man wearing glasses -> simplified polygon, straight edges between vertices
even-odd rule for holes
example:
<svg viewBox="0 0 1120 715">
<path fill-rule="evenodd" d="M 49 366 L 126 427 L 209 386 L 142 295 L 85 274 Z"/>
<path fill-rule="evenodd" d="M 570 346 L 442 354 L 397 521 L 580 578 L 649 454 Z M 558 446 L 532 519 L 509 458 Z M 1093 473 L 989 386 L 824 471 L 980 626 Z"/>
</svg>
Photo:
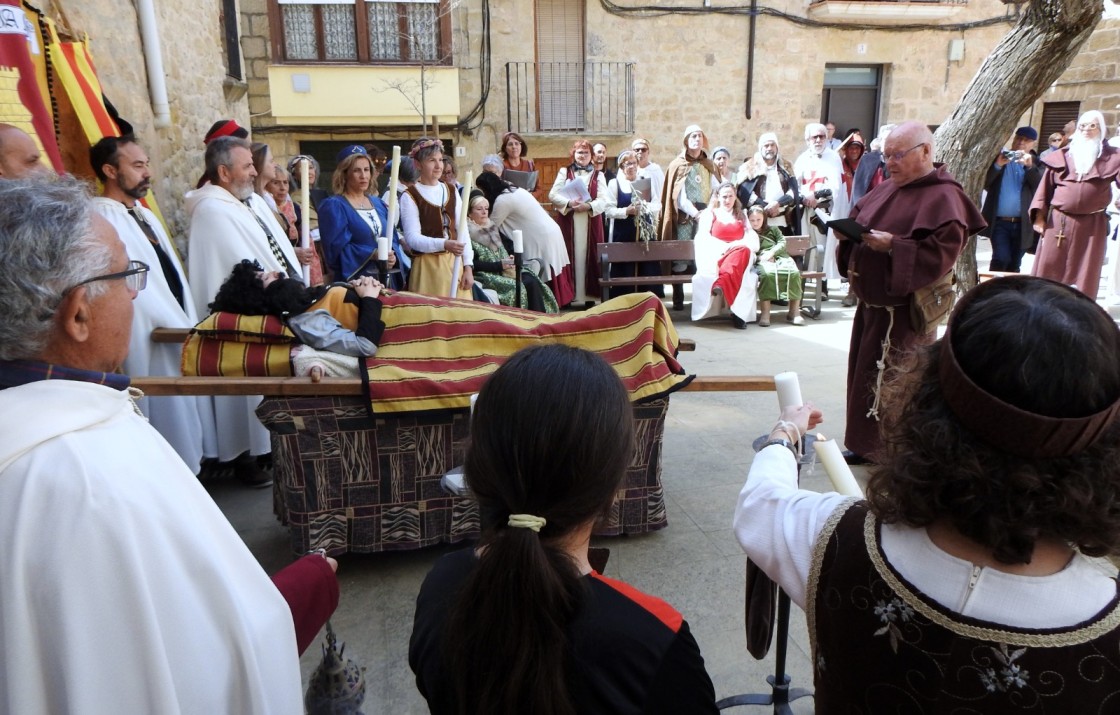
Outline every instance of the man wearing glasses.
<svg viewBox="0 0 1120 715">
<path fill-rule="evenodd" d="M 853 209 L 850 217 L 869 230 L 857 242 L 840 235 L 837 262 L 859 300 L 852 329 L 848 361 L 845 457 L 851 465 L 876 460 L 881 447 L 879 428 L 879 391 L 886 370 L 896 364 L 898 357 L 933 338 L 935 334 L 923 334 L 910 324 L 910 304 L 914 292 L 935 283 L 952 270 L 967 238 L 986 226 L 977 207 L 943 165 L 935 165 L 933 136 L 925 125 L 913 121 L 900 124 L 887 135 L 883 150 L 890 178 L 872 189 Z"/>
<path fill-rule="evenodd" d="M 137 410 L 126 375 L 117 373 L 128 351 L 134 298 L 145 288 L 150 266 L 130 259 L 112 226 L 94 211 L 84 183 L 68 179 L 0 182 L 0 453 L 0 711 L 18 713 L 303 713 L 297 642 L 298 600 L 291 608 L 190 470 Z M 284 569 L 324 601 L 324 618 L 337 602 L 337 584 L 330 561 L 311 555 Z"/>
<path fill-rule="evenodd" d="M 1120 184 L 1120 151 L 1104 141 L 1104 120 L 1101 111 L 1089 111 L 1080 116 L 1068 146 L 1050 154 L 1041 161 L 1046 171 L 1030 205 L 1030 213 L 1035 232 L 1042 234 L 1031 274 L 1052 279 L 1077 288 L 1093 299 L 1097 299 L 1102 269 L 1107 249 L 1108 217 L 1104 210 L 1113 202 L 1111 188 Z"/>
<path fill-rule="evenodd" d="M 633 140 L 632 149 L 638 157 L 638 178 L 649 178 L 651 182 L 651 196 L 660 198 L 664 184 L 665 174 L 661 166 L 651 160 L 650 143 L 645 139 L 640 137 Z"/>
<path fill-rule="evenodd" d="M 128 355 L 122 366 L 125 374 L 132 376 L 180 376 L 181 345 L 156 343 L 150 339 L 153 328 L 192 328 L 198 321 L 194 301 L 176 250 L 158 218 L 140 202 L 148 193 L 151 182 L 148 155 L 133 137 L 104 137 L 90 149 L 90 164 L 103 186 L 102 196 L 93 200 L 93 209 L 112 225 L 123 242 L 130 258 L 151 266 L 147 288 L 133 300 L 134 311 Z M 172 446 L 186 464 L 198 475 L 203 458 L 217 456 L 212 400 L 208 397 L 144 397 L 137 403 L 152 425 Z"/>
<path fill-rule="evenodd" d="M 833 231 L 824 226 L 824 222 L 847 216 L 848 210 L 847 192 L 842 181 L 843 171 L 842 162 L 838 154 L 827 146 L 828 134 L 825 125 L 811 122 L 805 128 L 806 151 L 799 156 L 794 165 L 794 174 L 800 185 L 801 202 L 805 208 L 806 232 L 814 241 L 817 247 L 816 270 L 824 270 L 823 295 L 828 298 L 827 281 L 840 278 L 835 259 L 836 237 Z"/>
</svg>

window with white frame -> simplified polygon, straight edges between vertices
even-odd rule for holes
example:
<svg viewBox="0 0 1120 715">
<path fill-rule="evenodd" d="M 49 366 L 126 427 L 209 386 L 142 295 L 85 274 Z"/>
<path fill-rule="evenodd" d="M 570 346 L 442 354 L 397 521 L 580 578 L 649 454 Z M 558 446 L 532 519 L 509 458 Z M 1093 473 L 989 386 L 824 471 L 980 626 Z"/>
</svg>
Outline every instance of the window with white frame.
<svg viewBox="0 0 1120 715">
<path fill-rule="evenodd" d="M 392 0 L 269 0 L 274 61 L 296 63 L 321 62 L 389 64 L 449 64 L 451 60 L 450 8 L 456 0 L 411 0 L 407 2 Z"/>
</svg>

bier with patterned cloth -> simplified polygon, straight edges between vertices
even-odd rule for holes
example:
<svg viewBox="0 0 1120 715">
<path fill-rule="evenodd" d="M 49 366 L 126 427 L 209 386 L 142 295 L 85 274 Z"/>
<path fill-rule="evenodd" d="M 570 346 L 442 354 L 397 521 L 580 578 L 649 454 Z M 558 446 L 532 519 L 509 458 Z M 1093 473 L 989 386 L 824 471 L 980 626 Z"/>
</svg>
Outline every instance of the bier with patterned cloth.
<svg viewBox="0 0 1120 715">
<path fill-rule="evenodd" d="M 662 302 L 649 293 L 621 296 L 586 311 L 559 315 L 549 315 L 489 304 L 400 293 L 382 296 L 386 327 L 376 356 L 367 360 L 365 374 L 374 414 L 467 408 L 470 396 L 478 392 L 488 376 L 518 349 L 542 342 L 557 342 L 597 352 L 617 371 L 634 402 L 662 396 L 685 386 L 692 379 L 676 360 L 679 338 Z"/>
</svg>

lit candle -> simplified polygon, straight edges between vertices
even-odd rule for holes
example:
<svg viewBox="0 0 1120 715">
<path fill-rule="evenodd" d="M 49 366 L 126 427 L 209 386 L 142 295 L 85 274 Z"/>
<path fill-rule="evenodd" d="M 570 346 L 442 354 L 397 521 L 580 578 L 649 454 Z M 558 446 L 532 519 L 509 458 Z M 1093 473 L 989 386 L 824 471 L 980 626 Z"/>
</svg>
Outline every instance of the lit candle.
<svg viewBox="0 0 1120 715">
<path fill-rule="evenodd" d="M 391 237 L 393 229 L 396 223 L 398 204 L 398 197 L 397 193 L 400 159 L 400 146 L 393 146 L 393 149 L 389 187 L 388 221 L 384 231 L 384 235 Z"/>
<path fill-rule="evenodd" d="M 390 241 L 388 237 L 383 235 L 377 237 L 377 260 L 383 262 L 388 261 L 389 247 L 389 243 Z"/>
<path fill-rule="evenodd" d="M 301 235 L 300 243 L 301 248 L 307 250 L 310 246 L 310 223 L 309 170 L 310 162 L 306 158 L 300 161 L 300 200 L 302 215 L 300 230 Z M 302 275 L 305 286 L 310 286 L 310 265 L 302 265 Z"/>
<path fill-rule="evenodd" d="M 798 377 L 796 372 L 783 372 L 774 376 L 774 382 L 778 397 L 780 410 L 790 406 L 800 407 L 804 404 L 799 385 Z"/>
<path fill-rule="evenodd" d="M 836 441 L 824 439 L 819 433 L 813 445 L 819 459 L 830 479 L 835 491 L 845 496 L 853 496 L 863 499 L 864 495 L 850 468 L 846 462 Z"/>
<path fill-rule="evenodd" d="M 515 254 L 519 254 L 523 253 L 523 235 L 522 230 L 517 229 L 512 231 L 512 238 L 513 250 Z"/>
</svg>

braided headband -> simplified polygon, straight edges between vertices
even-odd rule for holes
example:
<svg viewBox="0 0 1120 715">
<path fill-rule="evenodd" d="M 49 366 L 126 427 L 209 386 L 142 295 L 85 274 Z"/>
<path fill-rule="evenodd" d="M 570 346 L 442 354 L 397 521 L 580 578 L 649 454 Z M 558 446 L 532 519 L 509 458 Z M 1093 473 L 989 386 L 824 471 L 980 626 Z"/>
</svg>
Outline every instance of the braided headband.
<svg viewBox="0 0 1120 715">
<path fill-rule="evenodd" d="M 418 140 L 409 151 L 409 156 L 415 159 L 421 151 L 434 146 L 439 148 L 441 152 L 443 149 L 442 141 L 437 138 L 426 139 Z"/>
<path fill-rule="evenodd" d="M 986 443 L 1007 453 L 1026 458 L 1053 458 L 1070 456 L 1086 449 L 1098 440 L 1120 412 L 1120 397 L 1107 407 L 1094 414 L 1081 417 L 1054 417 L 1027 411 L 1006 402 L 984 390 L 968 376 L 958 362 L 952 344 L 952 328 L 959 317 L 977 297 L 986 294 L 995 284 L 1007 288 L 1007 281 L 1015 281 L 1022 285 L 1029 281 L 1046 280 L 1024 276 L 994 279 L 979 285 L 959 300 L 940 345 L 939 375 L 941 394 L 953 414 L 962 425 Z M 1049 280 L 1088 302 L 1088 297 L 1076 290 Z M 1099 310 L 1103 310 L 1093 301 L 1089 301 Z"/>
</svg>

